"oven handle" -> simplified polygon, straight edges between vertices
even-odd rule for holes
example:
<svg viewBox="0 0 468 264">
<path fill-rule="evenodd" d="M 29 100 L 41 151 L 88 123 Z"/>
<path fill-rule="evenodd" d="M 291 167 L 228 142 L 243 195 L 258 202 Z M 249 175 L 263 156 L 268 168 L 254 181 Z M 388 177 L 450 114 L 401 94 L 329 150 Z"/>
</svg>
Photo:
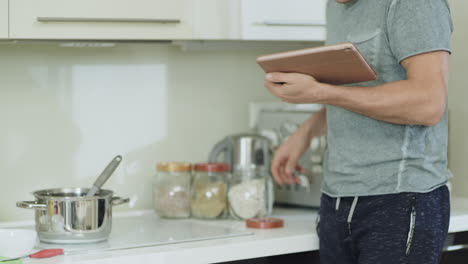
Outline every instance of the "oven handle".
<svg viewBox="0 0 468 264">
<path fill-rule="evenodd" d="M 452 252 L 461 250 L 468 249 L 468 244 L 461 244 L 459 245 L 453 245 L 445 247 L 443 251 L 446 252 Z"/>
</svg>

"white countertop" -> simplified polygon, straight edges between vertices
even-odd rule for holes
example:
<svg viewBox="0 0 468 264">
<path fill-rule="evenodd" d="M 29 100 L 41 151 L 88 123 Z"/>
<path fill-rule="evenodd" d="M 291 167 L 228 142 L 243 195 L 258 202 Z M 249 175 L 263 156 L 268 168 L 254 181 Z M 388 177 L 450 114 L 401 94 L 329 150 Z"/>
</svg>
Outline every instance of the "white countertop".
<svg viewBox="0 0 468 264">
<path fill-rule="evenodd" d="M 252 231 L 253 235 L 242 236 L 229 238 L 155 246 L 121 250 L 115 250 L 73 255 L 67 255 L 41 260 L 25 260 L 24 263 L 52 264 L 67 263 L 125 264 L 132 263 L 171 263 L 175 264 L 182 263 L 211 263 L 253 258 L 317 250 L 319 246 L 318 239 L 315 229 L 315 219 L 318 211 L 303 209 L 290 209 L 276 208 L 273 216 L 282 218 L 285 222 L 285 227 L 271 230 L 246 229 L 243 222 L 230 220 L 210 221 L 211 224 L 244 230 Z M 455 232 L 468 231 L 468 199 L 457 199 L 452 199 L 452 213 L 449 232 Z M 119 222 L 119 218 L 128 217 L 138 217 L 138 215 L 152 213 L 144 212 L 134 213 L 129 216 L 116 216 L 114 220 Z M 182 221 L 178 220 L 182 224 L 200 220 L 187 219 Z"/>
<path fill-rule="evenodd" d="M 451 216 L 450 220 L 449 233 L 454 233 L 459 232 L 468 231 L 468 198 L 452 198 L 451 201 Z"/>
</svg>

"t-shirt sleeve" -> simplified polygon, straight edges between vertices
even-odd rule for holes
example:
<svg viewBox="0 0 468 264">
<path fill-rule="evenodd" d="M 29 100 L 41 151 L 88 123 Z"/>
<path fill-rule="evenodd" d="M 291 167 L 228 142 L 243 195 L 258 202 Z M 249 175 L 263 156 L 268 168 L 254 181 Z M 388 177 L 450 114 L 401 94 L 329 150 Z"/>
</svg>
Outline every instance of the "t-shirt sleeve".
<svg viewBox="0 0 468 264">
<path fill-rule="evenodd" d="M 440 50 L 451 52 L 451 36 L 453 28 L 449 6 L 446 0 L 393 0 L 390 5 L 387 20 L 387 26 L 388 38 L 391 50 L 399 62 L 411 56 L 423 53 Z"/>
</svg>

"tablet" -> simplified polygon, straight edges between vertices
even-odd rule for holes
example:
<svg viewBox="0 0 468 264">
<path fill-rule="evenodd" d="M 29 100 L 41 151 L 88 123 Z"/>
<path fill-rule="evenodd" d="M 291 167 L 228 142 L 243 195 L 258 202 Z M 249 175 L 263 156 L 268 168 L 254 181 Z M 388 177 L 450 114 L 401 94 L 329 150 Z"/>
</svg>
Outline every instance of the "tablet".
<svg viewBox="0 0 468 264">
<path fill-rule="evenodd" d="M 273 72 L 293 72 L 307 74 L 312 76 L 320 82 L 337 85 L 363 82 L 375 80 L 377 76 L 375 72 L 362 56 L 357 48 L 351 43 L 340 43 L 342 44 L 331 45 L 304 49 L 266 55 L 258 57 L 256 61 L 266 73 Z"/>
</svg>

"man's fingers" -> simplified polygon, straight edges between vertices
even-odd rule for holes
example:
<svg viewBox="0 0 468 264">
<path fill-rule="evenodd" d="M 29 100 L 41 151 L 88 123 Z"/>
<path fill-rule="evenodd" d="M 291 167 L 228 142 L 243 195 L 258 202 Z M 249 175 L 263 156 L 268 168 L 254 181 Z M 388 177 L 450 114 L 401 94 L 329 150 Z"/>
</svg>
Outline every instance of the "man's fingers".
<svg viewBox="0 0 468 264">
<path fill-rule="evenodd" d="M 265 78 L 267 79 L 265 80 L 275 83 L 289 83 L 293 80 L 294 80 L 292 75 L 295 73 L 272 72 L 271 73 L 267 73 Z"/>
<path fill-rule="evenodd" d="M 280 92 L 281 90 L 283 88 L 283 84 L 276 83 L 266 80 L 265 79 L 264 85 L 273 95 L 280 96 L 279 90 Z"/>
<path fill-rule="evenodd" d="M 283 182 L 288 184 L 292 184 L 294 183 L 291 178 L 287 175 L 286 171 L 285 167 L 286 168 L 285 163 L 281 168 L 281 178 Z"/>
<path fill-rule="evenodd" d="M 278 158 L 274 158 L 272 162 L 271 169 L 272 174 L 275 181 L 280 185 L 284 184 L 281 178 L 281 160 Z"/>
<path fill-rule="evenodd" d="M 303 78 L 307 76 L 307 78 L 313 78 L 312 76 L 304 75 L 306 74 L 296 73 L 274 72 L 271 72 L 266 74 L 265 79 L 268 81 L 276 83 L 287 83 L 289 84 L 297 82 L 297 80 Z"/>
<path fill-rule="evenodd" d="M 296 171 L 297 171 L 304 174 L 308 172 L 306 169 L 299 165 L 296 165 Z"/>
<path fill-rule="evenodd" d="M 265 79 L 270 82 L 277 83 L 284 83 L 285 81 L 283 73 L 277 72 L 266 73 Z"/>
<path fill-rule="evenodd" d="M 296 184 L 300 182 L 300 179 L 296 176 L 294 174 L 295 171 L 304 172 L 304 169 L 298 165 L 298 161 L 299 157 L 298 155 L 288 153 L 286 156 L 280 152 L 282 150 L 277 150 L 274 156 L 272 161 L 270 170 L 274 179 L 277 184 L 282 185 L 285 183 L 290 184 Z"/>
<path fill-rule="evenodd" d="M 288 176 L 293 176 L 293 174 L 296 170 L 297 164 L 297 160 L 299 160 L 295 157 L 290 157 L 287 162 L 286 165 L 285 169 Z"/>
<path fill-rule="evenodd" d="M 291 180 L 287 174 L 286 171 L 286 164 L 283 164 L 282 168 L 281 166 L 281 179 L 283 183 L 287 184 L 291 184 Z"/>
<path fill-rule="evenodd" d="M 294 175 L 294 173 L 296 170 L 298 158 L 294 156 L 291 156 L 288 160 L 286 165 L 285 168 L 285 172 L 287 179 L 288 177 L 288 182 L 292 184 L 297 183 L 298 178 Z"/>
</svg>

